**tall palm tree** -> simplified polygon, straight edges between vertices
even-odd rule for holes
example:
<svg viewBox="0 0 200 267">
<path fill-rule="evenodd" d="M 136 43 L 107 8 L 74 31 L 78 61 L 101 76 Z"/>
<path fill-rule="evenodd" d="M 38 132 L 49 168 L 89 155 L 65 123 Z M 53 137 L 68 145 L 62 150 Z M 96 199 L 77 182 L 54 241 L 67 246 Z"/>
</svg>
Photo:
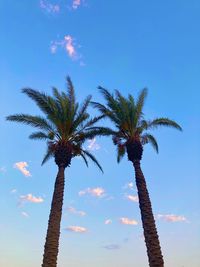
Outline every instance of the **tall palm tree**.
<svg viewBox="0 0 200 267">
<path fill-rule="evenodd" d="M 129 162 L 130 160 L 134 166 L 137 191 L 138 189 L 139 204 L 144 233 L 145 241 L 147 249 L 148 258 L 150 267 L 163 267 L 164 263 L 156 227 L 148 191 L 144 175 L 141 169 L 140 162 L 142 158 L 144 144 L 150 143 L 158 153 L 158 145 L 156 139 L 149 131 L 150 130 L 158 128 L 160 126 L 172 127 L 179 130 L 182 130 L 180 126 L 174 121 L 167 118 L 157 118 L 153 120 L 145 120 L 143 110 L 144 104 L 147 94 L 147 89 L 142 89 L 136 101 L 130 93 L 126 99 L 118 90 L 115 90 L 115 94 L 111 94 L 107 89 L 100 87 L 98 88 L 106 101 L 106 106 L 96 102 L 91 102 L 92 105 L 99 110 L 102 116 L 106 116 L 115 125 L 115 133 L 112 134 L 114 143 L 117 147 L 117 159 L 118 163 L 127 152 Z M 102 132 L 105 127 L 101 127 Z M 107 128 L 105 128 L 105 133 L 107 132 Z"/>
<path fill-rule="evenodd" d="M 102 116 L 91 118 L 87 110 L 92 96 L 88 96 L 80 107 L 75 98 L 74 88 L 69 76 L 67 79 L 67 92 L 59 92 L 57 88 L 53 88 L 53 96 L 49 96 L 44 93 L 28 88 L 23 89 L 22 92 L 24 93 L 33 100 L 44 114 L 44 117 L 38 116 L 33 116 L 25 114 L 19 114 L 8 116 L 7 120 L 21 123 L 29 125 L 38 129 L 39 130 L 29 135 L 30 139 L 47 141 L 47 151 L 42 162 L 43 165 L 49 158 L 54 157 L 56 163 L 58 167 L 58 171 L 55 183 L 54 191 L 52 200 L 45 245 L 43 259 L 42 267 L 56 267 L 59 244 L 60 228 L 64 191 L 64 184 L 65 180 L 64 175 L 65 168 L 69 167 L 72 159 L 76 156 L 81 156 L 86 164 L 88 166 L 88 158 L 92 160 L 100 169 L 102 172 L 102 168 L 94 156 L 88 151 L 83 148 L 83 143 L 88 139 L 92 139 L 96 134 L 102 135 L 106 134 L 97 129 L 93 129 L 93 125 L 100 120 Z"/>
</svg>

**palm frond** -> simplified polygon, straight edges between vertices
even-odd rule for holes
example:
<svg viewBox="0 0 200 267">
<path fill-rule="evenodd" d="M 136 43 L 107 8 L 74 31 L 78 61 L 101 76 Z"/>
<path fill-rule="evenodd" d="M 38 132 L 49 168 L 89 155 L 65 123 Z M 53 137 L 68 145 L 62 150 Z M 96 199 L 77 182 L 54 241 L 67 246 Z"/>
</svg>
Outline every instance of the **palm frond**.
<svg viewBox="0 0 200 267">
<path fill-rule="evenodd" d="M 148 127 L 148 129 L 152 128 L 156 128 L 160 126 L 162 126 L 171 127 L 176 129 L 182 131 L 182 129 L 180 125 L 174 121 L 167 118 L 157 118 L 153 120 L 154 121 L 149 122 Z"/>
<path fill-rule="evenodd" d="M 35 116 L 24 114 L 14 114 L 16 115 L 11 115 L 6 117 L 6 120 L 17 122 L 21 122 L 21 123 L 29 125 L 34 127 L 39 128 L 43 130 L 50 131 L 54 132 L 53 126 L 44 118 L 39 116 Z"/>
<path fill-rule="evenodd" d="M 146 97 L 147 97 L 147 92 L 148 94 L 147 88 L 145 88 L 142 90 L 141 91 L 136 102 L 136 115 L 137 113 L 136 120 L 138 120 L 134 123 L 138 123 L 136 122 L 141 118 L 144 105 Z"/>
<path fill-rule="evenodd" d="M 147 133 L 141 136 L 142 145 L 143 144 L 145 144 L 150 143 L 152 146 L 156 151 L 158 154 L 159 149 L 158 148 L 158 144 L 154 136 L 148 133 Z"/>
<path fill-rule="evenodd" d="M 119 145 L 117 147 L 117 162 L 119 163 L 124 156 L 126 151 L 125 146 Z"/>
<path fill-rule="evenodd" d="M 103 174 L 103 170 L 101 166 L 97 160 L 94 155 L 93 155 L 89 152 L 86 150 L 82 150 L 82 152 L 94 162 L 102 172 Z"/>
<path fill-rule="evenodd" d="M 45 140 L 50 139 L 48 134 L 47 134 L 43 132 L 39 132 L 41 131 L 33 133 L 29 136 L 30 139 L 39 140 Z"/>
<path fill-rule="evenodd" d="M 47 151 L 42 161 L 41 165 L 45 164 L 50 158 L 54 156 L 53 150 L 52 152 L 48 146 Z"/>
</svg>

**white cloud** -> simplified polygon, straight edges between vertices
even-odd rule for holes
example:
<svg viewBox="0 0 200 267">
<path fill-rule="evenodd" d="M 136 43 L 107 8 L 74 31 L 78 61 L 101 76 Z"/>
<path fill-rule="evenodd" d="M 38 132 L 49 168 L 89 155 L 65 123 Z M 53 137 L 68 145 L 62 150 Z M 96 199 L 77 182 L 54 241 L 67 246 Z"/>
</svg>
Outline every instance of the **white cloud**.
<svg viewBox="0 0 200 267">
<path fill-rule="evenodd" d="M 21 215 L 27 218 L 29 217 L 28 213 L 27 213 L 23 211 L 22 210 Z"/>
<path fill-rule="evenodd" d="M 86 233 L 87 231 L 88 230 L 84 227 L 78 226 L 70 226 L 65 229 L 68 231 L 79 233 Z"/>
<path fill-rule="evenodd" d="M 24 195 L 20 196 L 21 203 L 22 202 L 28 202 L 37 203 L 41 203 L 45 200 L 41 197 L 36 197 L 31 194 L 26 194 L 28 195 Z"/>
<path fill-rule="evenodd" d="M 53 4 L 46 0 L 40 0 L 40 8 L 44 10 L 49 13 L 59 13 L 60 11 L 60 6 L 57 4 Z"/>
<path fill-rule="evenodd" d="M 168 222 L 186 222 L 187 220 L 185 216 L 176 215 L 172 214 L 165 214 L 167 215 L 158 214 L 158 219 L 161 219 Z"/>
<path fill-rule="evenodd" d="M 88 139 L 88 143 L 89 143 L 87 147 L 89 151 L 90 150 L 92 151 L 99 150 L 100 149 L 100 145 L 96 142 L 96 138 L 94 138 L 89 140 Z"/>
<path fill-rule="evenodd" d="M 24 176 L 29 177 L 31 176 L 31 174 L 27 169 L 26 167 L 28 167 L 28 163 L 26 162 L 16 162 L 13 167 L 19 170 L 20 172 L 21 170 L 21 172 Z"/>
<path fill-rule="evenodd" d="M 77 210 L 73 207 L 71 206 L 66 209 L 71 213 L 81 216 L 85 216 L 86 214 L 86 212 Z"/>
<path fill-rule="evenodd" d="M 130 183 L 126 183 L 123 187 L 123 189 L 128 189 L 133 190 L 134 185 L 133 182 L 128 182 Z"/>
<path fill-rule="evenodd" d="M 0 171 L 1 173 L 5 173 L 7 171 L 5 167 L 3 165 L 1 168 L 0 166 Z"/>
<path fill-rule="evenodd" d="M 115 250 L 120 249 L 120 246 L 116 244 L 111 244 L 103 246 L 103 248 L 107 249 L 108 250 Z"/>
<path fill-rule="evenodd" d="M 126 198 L 131 201 L 134 202 L 139 202 L 138 196 L 136 195 L 126 195 Z"/>
<path fill-rule="evenodd" d="M 72 4 L 72 8 L 75 9 L 77 9 L 81 4 L 82 0 L 73 0 Z"/>
<path fill-rule="evenodd" d="M 86 194 L 89 194 L 96 197 L 101 197 L 105 196 L 105 191 L 104 189 L 100 187 L 95 187 L 97 188 L 88 188 L 79 192 L 79 196 L 82 196 Z"/>
<path fill-rule="evenodd" d="M 112 220 L 110 219 L 106 219 L 108 220 L 104 220 L 106 221 L 103 223 L 107 225 L 112 223 Z"/>
<path fill-rule="evenodd" d="M 11 194 L 15 194 L 17 191 L 18 190 L 14 188 L 14 190 L 13 188 L 10 192 Z"/>
<path fill-rule="evenodd" d="M 120 220 L 121 224 L 130 225 L 137 225 L 138 223 L 136 220 L 127 218 L 125 217 L 124 217 L 120 218 Z"/>
</svg>

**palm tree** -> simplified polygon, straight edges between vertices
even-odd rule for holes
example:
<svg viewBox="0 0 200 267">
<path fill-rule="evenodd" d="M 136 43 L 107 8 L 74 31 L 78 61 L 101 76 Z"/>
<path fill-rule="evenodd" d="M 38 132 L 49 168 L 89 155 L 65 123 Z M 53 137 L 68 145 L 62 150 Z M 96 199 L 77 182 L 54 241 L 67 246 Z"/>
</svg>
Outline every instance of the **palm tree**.
<svg viewBox="0 0 200 267">
<path fill-rule="evenodd" d="M 182 130 L 180 126 L 174 121 L 167 118 L 157 118 L 153 120 L 145 120 L 143 112 L 144 103 L 147 95 L 147 88 L 143 89 L 140 93 L 136 101 L 130 93 L 126 99 L 118 90 L 115 90 L 115 94 L 111 94 L 107 89 L 100 87 L 98 88 L 106 101 L 106 105 L 103 105 L 97 102 L 91 102 L 92 106 L 98 109 L 102 116 L 109 118 L 116 128 L 115 133 L 112 134 L 114 145 L 117 145 L 117 161 L 119 162 L 127 151 L 128 160 L 132 162 L 134 167 L 137 190 L 138 190 L 139 204 L 144 233 L 145 241 L 147 249 L 148 258 L 150 267 L 163 267 L 164 263 L 156 227 L 148 191 L 144 175 L 141 169 L 140 162 L 142 158 L 144 144 L 150 143 L 158 153 L 158 145 L 156 139 L 149 131 L 150 130 L 158 128 L 160 126 L 172 127 L 179 130 Z M 101 127 L 102 132 L 105 127 Z M 105 128 L 105 133 L 109 131 Z"/>
<path fill-rule="evenodd" d="M 64 191 L 64 181 L 65 183 L 64 172 L 66 167 L 70 167 L 71 161 L 75 156 L 81 156 L 88 167 L 88 158 L 92 160 L 100 169 L 102 172 L 102 168 L 94 156 L 88 151 L 83 148 L 83 143 L 88 139 L 90 139 L 97 135 L 97 134 L 102 135 L 106 134 L 97 129 L 93 129 L 93 125 L 100 120 L 102 116 L 91 118 L 87 110 L 92 96 L 88 96 L 80 107 L 75 98 L 74 87 L 69 77 L 67 77 L 67 84 L 68 88 L 67 92 L 59 92 L 57 88 L 53 88 L 53 97 L 41 92 L 28 88 L 23 89 L 22 92 L 24 93 L 33 100 L 44 114 L 44 117 L 38 116 L 33 116 L 25 114 L 19 114 L 8 116 L 6 119 L 10 121 L 18 122 L 29 125 L 38 129 L 39 130 L 29 135 L 30 139 L 47 141 L 47 151 L 42 162 L 43 165 L 49 158 L 54 157 L 56 163 L 58 167 L 58 171 L 55 183 L 54 191 L 52 200 L 45 245 L 43 259 L 42 267 L 56 267 L 59 243 L 60 229 Z"/>
</svg>

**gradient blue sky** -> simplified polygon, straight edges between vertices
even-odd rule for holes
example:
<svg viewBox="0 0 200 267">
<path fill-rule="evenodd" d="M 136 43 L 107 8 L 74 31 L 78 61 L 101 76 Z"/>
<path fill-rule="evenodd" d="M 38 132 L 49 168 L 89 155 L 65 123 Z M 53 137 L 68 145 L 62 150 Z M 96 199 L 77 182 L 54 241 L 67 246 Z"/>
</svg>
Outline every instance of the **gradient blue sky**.
<svg viewBox="0 0 200 267">
<path fill-rule="evenodd" d="M 50 93 L 52 85 L 65 90 L 65 76 L 70 75 L 74 84 L 78 100 L 82 101 L 87 94 L 92 94 L 94 100 L 102 100 L 96 88 L 99 84 L 112 90 L 118 88 L 125 94 L 137 95 L 138 91 L 144 87 L 148 87 L 149 93 L 145 108 L 146 117 L 167 116 L 177 121 L 184 129 L 183 133 L 169 129 L 161 129 L 155 132 L 161 150 L 158 155 L 146 145 L 142 165 L 147 181 L 166 265 L 166 267 L 200 267 L 200 234 L 200 179 L 199 158 L 200 144 L 199 140 L 200 128 L 199 88 L 200 46 L 200 4 L 199 0 L 139 1 L 132 0 L 122 1 L 108 1 L 86 0 L 79 4 L 70 0 L 50 1 L 28 0 L 0 0 L 0 7 L 0 102 L 1 147 L 0 164 L 0 208 L 1 212 L 0 229 L 1 236 L 0 249 L 0 267 L 31 267 L 40 266 L 41 262 L 54 181 L 57 171 L 53 159 L 41 168 L 41 161 L 46 148 L 44 143 L 28 140 L 32 128 L 5 121 L 5 116 L 15 113 L 41 114 L 39 110 L 25 95 L 21 94 L 21 88 L 30 87 Z M 104 175 L 91 163 L 90 168 L 86 168 L 81 160 L 74 158 L 71 168 L 66 170 L 66 183 L 58 267 L 122 267 L 144 267 L 148 265 L 143 238 L 138 203 L 130 201 L 127 196 L 137 196 L 132 165 L 125 158 L 119 166 L 116 162 L 115 149 L 111 141 L 105 138 L 99 138 L 92 144 L 86 143 L 104 167 Z M 13 167 L 20 162 L 26 162 L 31 176 L 26 176 L 18 169 Z M 128 225 L 121 223 L 120 218 L 137 221 L 138 225 Z M 80 226 L 84 233 L 73 232 L 71 226 Z M 111 224 L 104 224 L 107 219 L 112 220 Z M 134 187 L 130 188 L 126 185 L 132 182 Z M 79 211 L 83 211 L 87 214 L 82 217 Z M 80 197 L 79 191 L 86 192 Z M 98 188 L 105 190 L 103 194 Z"/>
</svg>

